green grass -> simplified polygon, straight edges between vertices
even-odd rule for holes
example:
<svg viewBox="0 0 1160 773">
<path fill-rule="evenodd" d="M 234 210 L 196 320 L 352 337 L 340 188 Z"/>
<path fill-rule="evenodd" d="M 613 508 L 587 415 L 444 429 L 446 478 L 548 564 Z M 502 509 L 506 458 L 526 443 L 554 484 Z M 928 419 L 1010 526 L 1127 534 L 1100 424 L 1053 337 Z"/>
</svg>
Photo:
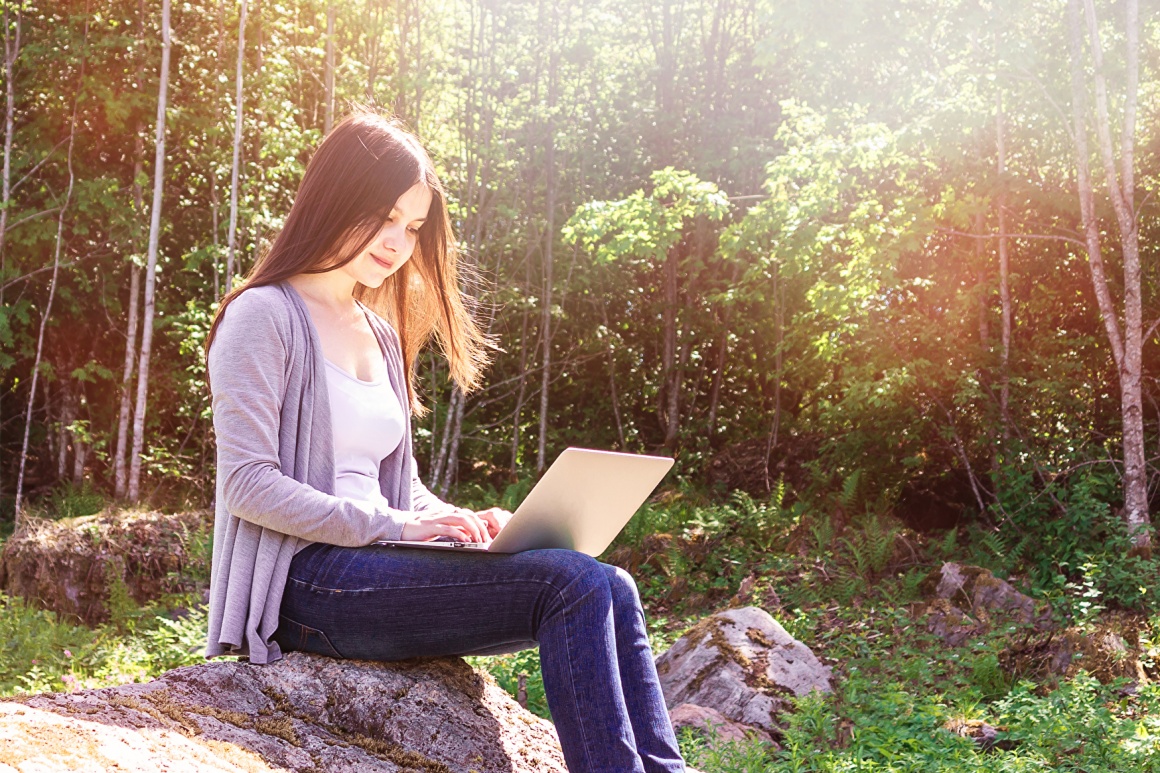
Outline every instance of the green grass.
<svg viewBox="0 0 1160 773">
<path fill-rule="evenodd" d="M 171 598 L 168 603 L 133 609 L 130 616 L 96 628 L 70 624 L 51 612 L 36 608 L 21 599 L 0 594 L 0 696 L 51 691 L 58 692 L 148 681 L 173 668 L 203 662 L 206 625 L 206 608 L 191 603 L 188 615 L 175 619 L 168 616 L 168 608 L 181 600 Z"/>
</svg>

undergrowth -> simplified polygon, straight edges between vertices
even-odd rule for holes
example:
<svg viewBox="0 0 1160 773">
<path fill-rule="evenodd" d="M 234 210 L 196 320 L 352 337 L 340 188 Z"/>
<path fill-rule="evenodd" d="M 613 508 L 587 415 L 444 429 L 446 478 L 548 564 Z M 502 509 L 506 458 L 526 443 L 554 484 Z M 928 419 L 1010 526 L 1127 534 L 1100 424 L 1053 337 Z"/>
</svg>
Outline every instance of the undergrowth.
<svg viewBox="0 0 1160 773">
<path fill-rule="evenodd" d="M 685 730 L 679 739 L 689 764 L 707 773 L 885 771 L 954 773 L 1044 771 L 1160 773 L 1160 688 L 1152 682 L 1099 681 L 1081 669 L 1067 678 L 1037 682 L 1014 676 L 1004 669 L 1004 652 L 1029 631 L 1013 625 L 984 627 L 953 648 L 927 630 L 927 606 L 930 575 L 947 560 L 983 565 L 1056 611 L 1056 623 L 1091 632 L 1118 615 L 1133 620 L 1139 659 L 1151 681 L 1160 676 L 1160 613 L 1155 605 L 1160 574 L 1149 558 L 1128 556 L 1116 521 L 1102 502 L 1098 485 L 1057 494 L 1049 510 L 1006 508 L 1014 527 L 957 529 L 933 537 L 914 534 L 873 502 L 864 502 L 854 481 L 821 510 L 788 504 L 783 484 L 764 501 L 737 493 L 721 504 L 687 488 L 662 494 L 639 512 L 602 559 L 630 568 L 641 590 L 654 651 L 660 653 L 700 618 L 727 605 L 760 605 L 834 670 L 834 693 L 793 699 L 776 745 L 754 741 L 727 741 Z M 145 680 L 177 666 L 202 662 L 206 610 L 193 603 L 181 618 L 166 612 L 178 599 L 140 609 L 123 598 L 110 624 L 94 629 L 73 626 L 17 600 L 0 596 L 0 695 L 46 690 L 63 691 Z M 528 709 L 549 718 L 536 649 L 469 660 L 515 696 L 523 674 Z M 997 730 L 988 749 L 953 729 L 983 721 Z M 479 490 L 479 498 L 513 507 L 525 491 L 514 486 L 503 493 Z M 1059 520 L 1037 524 L 1032 516 Z"/>
<path fill-rule="evenodd" d="M 203 662 L 207 618 L 206 609 L 190 599 L 169 598 L 166 602 L 139 608 L 129 600 L 110 623 L 93 628 L 61 621 L 55 613 L 37 608 L 21 599 L 0 594 L 0 696 L 51 691 L 70 691 L 146 681 L 174 668 Z M 184 600 L 189 607 L 176 606 Z"/>
</svg>

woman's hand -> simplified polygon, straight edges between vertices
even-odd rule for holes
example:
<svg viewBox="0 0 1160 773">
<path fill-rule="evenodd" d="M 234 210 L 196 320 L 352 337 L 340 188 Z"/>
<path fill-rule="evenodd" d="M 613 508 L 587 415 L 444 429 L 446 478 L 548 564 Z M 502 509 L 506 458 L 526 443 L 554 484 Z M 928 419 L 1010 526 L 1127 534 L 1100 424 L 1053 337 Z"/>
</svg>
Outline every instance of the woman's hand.
<svg viewBox="0 0 1160 773">
<path fill-rule="evenodd" d="M 494 538 L 512 517 L 512 513 L 496 506 L 488 509 L 474 512 L 476 515 L 485 521 L 490 537 Z"/>
<path fill-rule="evenodd" d="M 450 508 L 445 510 L 428 511 L 419 513 L 404 525 L 401 536 L 402 540 L 425 541 L 441 537 L 448 537 L 460 541 L 486 544 L 491 541 L 488 522 L 477 515 L 473 511 L 462 508 Z"/>
<path fill-rule="evenodd" d="M 511 513 L 498 507 L 476 512 L 462 508 L 452 508 L 447 510 L 442 510 L 419 513 L 404 525 L 401 538 L 405 540 L 422 541 L 432 540 L 438 537 L 449 537 L 460 541 L 488 544 L 511 517 Z"/>
</svg>

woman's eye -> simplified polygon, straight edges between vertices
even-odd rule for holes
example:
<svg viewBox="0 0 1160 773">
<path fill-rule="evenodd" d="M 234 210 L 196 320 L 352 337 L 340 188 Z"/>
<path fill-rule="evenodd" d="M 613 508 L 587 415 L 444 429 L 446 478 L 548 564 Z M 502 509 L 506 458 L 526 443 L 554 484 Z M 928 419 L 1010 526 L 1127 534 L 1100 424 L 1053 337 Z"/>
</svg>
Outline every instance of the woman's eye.
<svg viewBox="0 0 1160 773">
<path fill-rule="evenodd" d="M 411 226 L 413 227 L 408 227 L 408 232 L 412 234 L 417 235 L 419 231 L 418 227 Z"/>
</svg>

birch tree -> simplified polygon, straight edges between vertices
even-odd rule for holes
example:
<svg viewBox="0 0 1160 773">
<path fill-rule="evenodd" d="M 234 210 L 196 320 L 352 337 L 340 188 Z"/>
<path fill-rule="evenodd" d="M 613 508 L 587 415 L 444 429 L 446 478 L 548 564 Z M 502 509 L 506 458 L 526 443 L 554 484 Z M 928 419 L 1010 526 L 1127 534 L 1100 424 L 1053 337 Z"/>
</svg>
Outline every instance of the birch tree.
<svg viewBox="0 0 1160 773">
<path fill-rule="evenodd" d="M 2 199 L 0 206 L 0 309 L 4 306 L 4 283 L 7 267 L 5 249 L 9 208 L 11 204 L 11 161 L 14 130 L 15 96 L 14 77 L 16 60 L 19 55 L 23 4 L 22 0 L 16 5 L 15 20 L 11 20 L 9 4 L 5 2 L 3 14 L 4 37 L 5 117 L 5 127 L 2 175 L 0 195 Z M 4 424 L 0 420 L 0 428 Z"/>
<path fill-rule="evenodd" d="M 245 30 L 248 4 L 248 0 L 242 0 L 238 32 L 236 79 L 235 116 L 231 177 L 230 212 L 229 231 L 227 237 L 227 262 L 225 288 L 227 294 L 232 288 L 234 271 L 237 228 L 238 193 L 243 120 L 243 84 L 245 41 Z"/>
<path fill-rule="evenodd" d="M 4 260 L 11 193 L 11 161 L 14 130 L 15 96 L 14 78 L 16 61 L 19 55 L 21 46 L 21 29 L 23 2 L 19 2 L 16 7 L 13 21 L 10 17 L 9 3 L 5 3 L 3 15 L 5 60 L 5 134 L 3 155 L 2 186 L 2 199 L 3 205 L 0 209 L 0 278 L 4 275 L 5 264 Z M 0 304 L 3 300 L 3 289 L 0 285 Z"/>
<path fill-rule="evenodd" d="M 125 497 L 128 482 L 127 453 L 129 442 L 129 430 L 132 413 L 132 378 L 136 364 L 141 270 L 135 256 L 130 260 L 130 283 L 125 355 L 123 369 L 114 461 L 114 497 L 119 500 Z M 144 125 L 139 122 L 135 125 L 133 184 L 135 223 L 144 215 L 142 180 L 143 171 L 144 143 L 143 135 Z M 139 42 L 143 45 L 144 40 L 145 10 L 144 0 L 139 0 Z M 144 88 L 143 62 L 137 66 L 137 88 L 142 92 Z M 133 250 L 139 252 L 138 238 L 133 239 Z"/>
<path fill-rule="evenodd" d="M 1139 76 L 1139 23 L 1138 0 L 1128 0 L 1124 3 L 1126 83 L 1122 101 L 1118 167 L 1112 132 L 1104 54 L 1094 0 L 1069 0 L 1068 16 L 1072 101 L 1073 141 L 1083 233 L 1096 298 L 1118 376 L 1121 401 L 1124 517 L 1136 549 L 1146 553 L 1151 551 L 1142 397 L 1142 358 L 1143 340 L 1139 230 L 1135 194 L 1135 139 Z M 1123 270 L 1122 316 L 1113 297 L 1104 262 L 1100 220 L 1097 214 L 1088 140 L 1093 116 L 1089 105 L 1085 69 L 1090 60 L 1094 97 L 1094 123 L 1098 155 L 1119 238 Z M 1087 32 L 1087 58 L 1084 52 L 1084 28 Z"/>
<path fill-rule="evenodd" d="M 155 139 L 155 159 L 154 180 L 144 293 L 144 313 L 142 323 L 142 339 L 139 360 L 136 404 L 134 413 L 132 454 L 128 486 L 128 498 L 134 502 L 139 501 L 142 453 L 144 445 L 144 432 L 148 393 L 148 381 L 155 306 L 156 278 L 165 159 L 165 133 L 168 83 L 171 44 L 170 27 L 170 0 L 162 0 L 162 53 Z"/>
</svg>

